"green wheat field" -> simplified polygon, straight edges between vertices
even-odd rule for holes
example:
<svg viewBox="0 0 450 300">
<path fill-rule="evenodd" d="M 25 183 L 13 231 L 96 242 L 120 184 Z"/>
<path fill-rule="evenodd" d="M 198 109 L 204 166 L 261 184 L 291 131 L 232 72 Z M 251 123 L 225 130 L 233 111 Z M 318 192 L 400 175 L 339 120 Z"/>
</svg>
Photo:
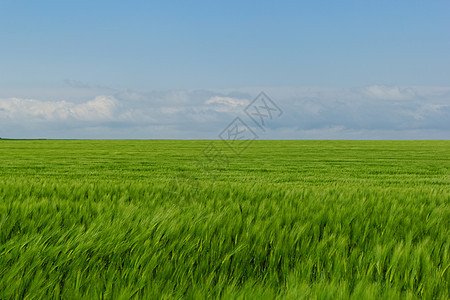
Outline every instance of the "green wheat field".
<svg viewBox="0 0 450 300">
<path fill-rule="evenodd" d="M 212 161 L 205 150 L 211 141 L 151 140 L 140 141 L 48 140 L 0 140 L 0 299 L 216 299 L 450 299 L 450 141 L 255 141 L 238 155 L 222 141 L 212 142 L 219 154 Z"/>
</svg>

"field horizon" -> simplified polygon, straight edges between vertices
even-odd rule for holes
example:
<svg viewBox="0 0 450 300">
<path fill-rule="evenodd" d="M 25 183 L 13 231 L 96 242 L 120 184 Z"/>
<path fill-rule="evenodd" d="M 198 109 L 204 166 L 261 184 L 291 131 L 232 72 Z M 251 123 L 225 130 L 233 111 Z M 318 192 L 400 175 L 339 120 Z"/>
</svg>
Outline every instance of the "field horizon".
<svg viewBox="0 0 450 300">
<path fill-rule="evenodd" d="M 128 139 L 124 138 L 66 138 L 8 138 L 0 137 L 0 140 L 21 141 L 40 141 L 44 140 L 53 141 L 114 141 L 223 141 L 217 138 L 215 139 L 208 138 L 202 139 L 188 138 L 184 139 L 180 138 L 170 138 L 166 139 L 156 138 L 132 138 Z M 375 141 L 412 141 L 410 142 L 419 141 L 450 141 L 447 139 L 372 139 L 374 138 L 366 139 L 302 139 L 270 139 L 258 138 L 257 141 Z"/>
</svg>

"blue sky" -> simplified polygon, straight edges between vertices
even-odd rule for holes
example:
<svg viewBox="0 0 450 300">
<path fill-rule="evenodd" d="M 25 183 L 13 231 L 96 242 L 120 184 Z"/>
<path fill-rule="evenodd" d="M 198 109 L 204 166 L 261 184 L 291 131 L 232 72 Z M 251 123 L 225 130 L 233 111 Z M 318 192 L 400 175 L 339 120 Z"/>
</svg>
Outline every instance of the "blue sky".
<svg viewBox="0 0 450 300">
<path fill-rule="evenodd" d="M 0 137 L 99 138 L 214 138 L 233 116 L 242 114 L 242 108 L 263 90 L 284 106 L 284 118 L 267 131 L 266 138 L 449 138 L 450 72 L 450 1 L 286 1 L 0 1 Z M 370 127 L 361 120 L 377 119 Z M 314 113 L 304 114 L 312 106 L 316 107 Z M 340 114 L 331 113 L 338 103 Z M 215 110 L 215 104 L 229 107 Z M 395 121 L 385 122 L 386 114 Z"/>
</svg>

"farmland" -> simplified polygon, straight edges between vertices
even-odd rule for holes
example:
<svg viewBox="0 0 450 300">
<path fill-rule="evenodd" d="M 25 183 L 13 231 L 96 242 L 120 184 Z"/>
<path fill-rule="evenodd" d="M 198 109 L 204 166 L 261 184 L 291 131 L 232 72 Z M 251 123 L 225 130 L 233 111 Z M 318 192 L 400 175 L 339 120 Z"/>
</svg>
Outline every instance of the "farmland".
<svg viewBox="0 0 450 300">
<path fill-rule="evenodd" d="M 448 299 L 450 280 L 450 141 L 255 141 L 239 155 L 216 141 L 229 163 L 200 166 L 197 162 L 210 141 L 156 141 L 0 140 L 0 299 L 62 298 L 66 299 L 95 298 L 199 298 L 362 299 L 397 298 L 422 299 Z"/>
</svg>

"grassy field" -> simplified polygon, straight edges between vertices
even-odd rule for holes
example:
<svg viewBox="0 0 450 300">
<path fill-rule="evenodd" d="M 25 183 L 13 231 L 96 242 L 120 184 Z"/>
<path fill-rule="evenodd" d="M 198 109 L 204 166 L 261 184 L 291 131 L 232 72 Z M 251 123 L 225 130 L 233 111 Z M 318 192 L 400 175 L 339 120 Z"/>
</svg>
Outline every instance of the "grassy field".
<svg viewBox="0 0 450 300">
<path fill-rule="evenodd" d="M 51 298 L 74 299 L 184 298 L 267 299 L 377 299 L 381 298 L 450 299 L 450 141 L 256 141 L 238 156 L 215 142 L 229 160 L 229 164 L 199 165 L 196 161 L 210 141 L 28 141 L 0 140 L 0 299 L 32 299 Z"/>
</svg>

